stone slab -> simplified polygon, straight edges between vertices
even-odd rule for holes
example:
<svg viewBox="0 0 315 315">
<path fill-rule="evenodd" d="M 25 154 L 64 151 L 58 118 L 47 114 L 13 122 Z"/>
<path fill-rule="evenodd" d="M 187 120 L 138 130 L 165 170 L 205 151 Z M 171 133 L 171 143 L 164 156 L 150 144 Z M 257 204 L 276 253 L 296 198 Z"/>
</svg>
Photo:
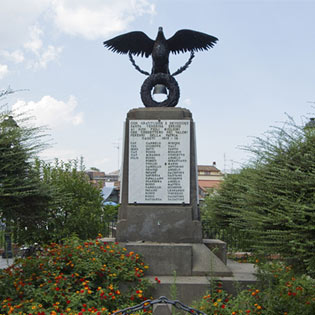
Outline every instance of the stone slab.
<svg viewBox="0 0 315 315">
<path fill-rule="evenodd" d="M 193 301 L 201 299 L 210 288 L 210 284 L 209 280 L 205 277 L 200 277 L 194 276 L 186 277 L 176 276 L 176 278 L 171 276 L 163 276 L 159 277 L 160 283 L 154 286 L 151 293 L 152 293 L 153 298 L 158 298 L 161 296 L 165 296 L 169 299 L 174 300 L 178 300 L 186 305 L 191 305 Z M 170 289 L 176 287 L 176 294 L 175 296 L 171 294 L 172 290 Z M 153 284 L 155 281 L 153 276 L 151 277 L 147 277 Z"/>
<path fill-rule="evenodd" d="M 199 220 L 192 220 L 193 212 L 192 207 L 183 205 L 181 206 L 150 206 L 128 205 L 128 210 L 126 214 L 126 219 L 119 220 L 117 224 L 117 242 L 136 241 L 162 242 L 177 243 L 200 243 L 202 238 L 201 228 L 201 224 Z"/>
<path fill-rule="evenodd" d="M 122 246 L 126 247 L 128 251 L 133 251 L 140 254 L 149 266 L 149 268 L 145 275 L 158 275 L 171 276 L 175 271 L 178 276 L 203 276 L 207 275 L 216 276 L 232 276 L 232 273 L 228 266 L 227 266 L 203 244 L 193 243 L 165 243 L 143 242 L 129 242 L 127 243 L 121 243 Z"/>
<path fill-rule="evenodd" d="M 161 304 L 157 304 L 153 305 L 153 315 L 172 315 L 172 305 L 168 304 L 164 304 L 160 303 Z"/>
<path fill-rule="evenodd" d="M 175 270 L 178 275 L 191 275 L 192 267 L 192 248 L 191 244 L 179 244 L 159 243 L 155 243 L 145 242 L 147 243 L 129 242 L 131 243 L 121 244 L 129 251 L 133 251 L 143 256 L 145 263 L 149 265 L 149 268 L 146 272 L 147 275 L 154 275 L 158 276 L 163 275 L 172 275 Z"/>
<path fill-rule="evenodd" d="M 203 243 L 222 261 L 226 266 L 227 263 L 227 246 L 226 242 L 222 241 L 218 239 L 203 239 Z"/>
<path fill-rule="evenodd" d="M 155 285 L 151 293 L 154 298 L 158 298 L 161 296 L 165 296 L 169 299 L 177 299 L 187 305 L 191 306 L 192 302 L 199 300 L 211 289 L 211 277 L 201 276 L 175 276 L 159 276 L 160 283 Z M 252 264 L 248 264 L 232 263 L 235 274 L 230 277 L 213 277 L 213 280 L 220 281 L 224 290 L 230 294 L 236 295 L 240 289 L 244 289 L 257 283 L 257 278 L 253 272 L 254 271 Z M 170 288 L 176 286 L 176 297 L 172 296 Z M 155 276 L 146 276 L 152 283 L 156 283 Z M 241 273 L 237 272 L 242 269 Z M 247 265 L 245 266 L 239 266 L 241 265 Z"/>
<path fill-rule="evenodd" d="M 199 244 L 195 243 L 197 244 L 192 244 L 193 254 L 193 264 L 192 275 L 197 276 L 205 275 L 218 276 L 223 276 L 225 277 L 232 276 L 232 273 L 228 266 L 225 265 L 208 247 L 204 244 Z"/>
<path fill-rule="evenodd" d="M 128 203 L 147 204 L 189 204 L 190 190 L 190 120 L 160 120 L 151 120 L 135 119 L 129 121 L 129 172 L 128 176 L 129 180 L 128 186 L 129 190 L 128 195 Z"/>
</svg>

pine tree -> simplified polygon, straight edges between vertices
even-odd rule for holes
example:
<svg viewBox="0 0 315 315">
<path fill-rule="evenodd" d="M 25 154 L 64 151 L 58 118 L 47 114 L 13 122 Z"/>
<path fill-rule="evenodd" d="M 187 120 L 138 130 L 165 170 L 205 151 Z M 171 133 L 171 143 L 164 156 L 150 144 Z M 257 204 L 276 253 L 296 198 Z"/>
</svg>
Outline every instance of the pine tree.
<svg viewBox="0 0 315 315">
<path fill-rule="evenodd" d="M 257 138 L 254 144 L 248 149 L 255 155 L 252 163 L 237 174 L 229 175 L 217 194 L 208 198 L 206 210 L 210 212 L 214 222 L 218 225 L 225 228 L 234 228 L 241 236 L 246 236 L 252 249 L 265 254 L 278 253 L 299 269 L 313 275 L 315 274 L 315 258 L 313 253 L 315 245 L 315 128 L 307 128 L 299 127 L 292 120 L 283 128 L 275 128 L 264 138 Z"/>
<path fill-rule="evenodd" d="M 29 126 L 29 120 L 28 116 L 18 115 L 13 119 L 13 114 L 2 106 L 0 112 L 0 219 L 5 222 L 7 229 L 27 229 L 32 225 L 36 224 L 41 217 L 43 210 L 42 205 L 46 203 L 49 198 L 49 191 L 45 189 L 41 183 L 34 167 L 34 161 L 36 154 L 45 146 L 41 140 L 42 136 L 41 129 Z M 0 92 L 0 97 L 12 93 L 12 90 Z"/>
</svg>

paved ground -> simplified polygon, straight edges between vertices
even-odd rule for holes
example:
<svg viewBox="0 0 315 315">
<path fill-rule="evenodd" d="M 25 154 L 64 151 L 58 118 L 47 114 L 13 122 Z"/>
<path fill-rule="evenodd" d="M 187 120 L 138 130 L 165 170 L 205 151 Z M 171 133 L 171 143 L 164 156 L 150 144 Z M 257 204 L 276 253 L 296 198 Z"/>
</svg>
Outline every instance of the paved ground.
<svg viewBox="0 0 315 315">
<path fill-rule="evenodd" d="M 3 259 L 0 255 L 0 269 L 4 269 L 11 265 L 13 263 L 13 259 Z"/>
</svg>

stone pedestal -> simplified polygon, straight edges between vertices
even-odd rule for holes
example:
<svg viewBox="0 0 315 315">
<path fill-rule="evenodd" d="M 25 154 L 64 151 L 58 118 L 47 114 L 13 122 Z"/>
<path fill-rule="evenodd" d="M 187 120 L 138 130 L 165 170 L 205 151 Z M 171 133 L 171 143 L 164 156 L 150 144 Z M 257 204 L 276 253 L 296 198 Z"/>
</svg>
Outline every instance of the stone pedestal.
<svg viewBox="0 0 315 315">
<path fill-rule="evenodd" d="M 119 210 L 116 239 L 119 243 L 130 251 L 136 252 L 142 255 L 149 266 L 147 276 L 173 277 L 175 271 L 177 276 L 181 277 L 181 287 L 182 293 L 178 298 L 184 303 L 196 299 L 210 287 L 206 276 L 227 277 L 233 275 L 230 270 L 205 244 L 202 237 L 198 197 L 195 128 L 190 110 L 179 108 L 166 108 L 160 107 L 133 109 L 128 112 L 125 127 L 123 162 L 121 190 L 121 206 Z M 161 292 L 157 289 L 154 294 L 156 299 Z M 164 285 L 163 290 L 169 288 Z"/>
<path fill-rule="evenodd" d="M 200 243 L 202 239 L 199 209 L 198 206 L 197 183 L 195 139 L 195 129 L 191 113 L 187 109 L 177 108 L 144 108 L 134 109 L 128 112 L 125 127 L 124 149 L 121 192 L 121 205 L 119 213 L 116 238 L 118 242 L 139 241 L 186 243 Z M 129 202 L 134 200 L 129 196 L 131 180 L 129 176 L 131 174 L 136 177 L 144 170 L 134 170 L 130 170 L 129 164 L 131 160 L 130 154 L 130 123 L 135 121 L 147 123 L 149 121 L 155 122 L 176 121 L 189 123 L 189 132 L 186 136 L 185 148 L 189 151 L 189 161 L 185 162 L 179 162 L 179 164 L 185 164 L 187 174 L 184 180 L 188 180 L 188 188 L 184 192 L 189 202 L 181 200 L 171 204 L 165 204 L 157 202 L 153 200 L 145 203 Z M 168 144 L 159 139 L 163 138 L 158 136 L 153 138 L 150 142 L 158 141 L 163 146 Z M 160 154 L 168 154 L 169 147 L 160 147 Z M 169 141 L 176 142 L 181 142 L 176 140 L 175 136 Z M 169 165 L 157 165 L 164 168 L 169 168 Z M 169 163 L 170 157 L 165 163 Z M 162 127 L 162 132 L 166 128 Z M 143 164 L 143 169 L 147 166 Z M 138 180 L 143 181 L 143 177 Z M 143 195 L 147 192 L 142 191 Z"/>
</svg>

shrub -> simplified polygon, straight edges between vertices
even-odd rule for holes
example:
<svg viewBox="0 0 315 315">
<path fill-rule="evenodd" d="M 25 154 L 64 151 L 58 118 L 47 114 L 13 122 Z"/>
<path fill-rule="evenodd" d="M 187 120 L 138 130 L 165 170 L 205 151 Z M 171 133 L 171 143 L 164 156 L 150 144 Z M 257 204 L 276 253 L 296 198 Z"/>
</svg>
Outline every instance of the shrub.
<svg viewBox="0 0 315 315">
<path fill-rule="evenodd" d="M 60 314 L 87 314 L 92 313 L 100 315 L 138 303 L 146 299 L 145 295 L 150 283 L 143 278 L 144 270 L 148 268 L 142 261 L 138 254 L 126 250 L 113 243 L 105 243 L 99 239 L 83 242 L 74 237 L 61 244 L 52 243 L 48 246 L 36 257 L 31 257 L 17 260 L 14 265 L 7 269 L 0 271 L 0 313 L 11 314 L 49 314 L 53 315 Z"/>
<path fill-rule="evenodd" d="M 264 138 L 258 138 L 249 149 L 254 155 L 254 159 L 251 165 L 243 168 L 240 173 L 227 176 L 223 184 L 216 194 L 209 197 L 206 203 L 205 216 L 212 220 L 214 226 L 228 231 L 237 230 L 237 239 L 251 240 L 248 242 L 243 242 L 242 246 L 248 246 L 257 253 L 274 254 L 279 254 L 294 266 L 295 270 L 315 276 L 315 261 L 314 254 L 315 240 L 314 236 L 315 230 L 315 192 L 314 188 L 315 178 L 315 129 L 299 127 L 292 120 L 284 128 L 274 129 Z"/>
<path fill-rule="evenodd" d="M 281 263 L 266 263 L 260 265 L 258 277 L 259 281 L 256 286 L 239 292 L 237 296 L 233 297 L 228 295 L 221 287 L 220 283 L 195 306 L 195 308 L 199 309 L 207 314 L 222 315 L 257 314 L 268 315 L 277 314 L 292 315 L 302 314 L 305 315 L 313 315 L 315 312 L 315 284 L 314 280 L 307 276 L 295 276 L 291 267 L 286 266 Z"/>
</svg>

